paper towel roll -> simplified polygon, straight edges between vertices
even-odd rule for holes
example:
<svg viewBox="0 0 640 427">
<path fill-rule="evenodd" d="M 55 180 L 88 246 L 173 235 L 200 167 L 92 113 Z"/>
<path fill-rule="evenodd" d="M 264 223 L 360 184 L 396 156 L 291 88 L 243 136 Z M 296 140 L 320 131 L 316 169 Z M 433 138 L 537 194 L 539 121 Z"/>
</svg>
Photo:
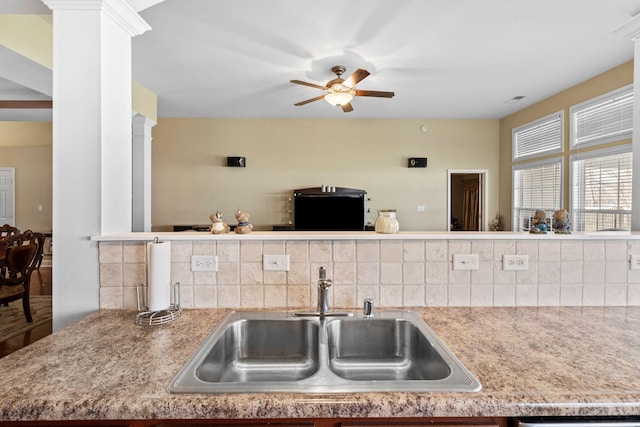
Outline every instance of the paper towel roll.
<svg viewBox="0 0 640 427">
<path fill-rule="evenodd" d="M 147 256 L 148 254 L 147 267 L 148 299 L 148 309 L 151 311 L 157 311 L 166 309 L 170 307 L 171 284 L 171 247 L 170 242 L 151 242 L 147 244 Z"/>
</svg>

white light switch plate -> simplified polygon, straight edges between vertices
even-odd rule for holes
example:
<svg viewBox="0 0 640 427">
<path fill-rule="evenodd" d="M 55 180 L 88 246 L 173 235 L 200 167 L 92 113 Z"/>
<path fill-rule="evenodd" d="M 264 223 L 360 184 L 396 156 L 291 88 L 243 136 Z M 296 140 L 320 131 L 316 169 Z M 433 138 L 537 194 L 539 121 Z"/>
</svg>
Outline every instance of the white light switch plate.
<svg viewBox="0 0 640 427">
<path fill-rule="evenodd" d="M 640 270 L 640 255 L 630 255 L 630 270 Z"/>
<path fill-rule="evenodd" d="M 479 270 L 479 254 L 453 254 L 453 270 Z"/>
<path fill-rule="evenodd" d="M 290 264 L 289 255 L 263 255 L 263 271 L 289 271 Z"/>
</svg>

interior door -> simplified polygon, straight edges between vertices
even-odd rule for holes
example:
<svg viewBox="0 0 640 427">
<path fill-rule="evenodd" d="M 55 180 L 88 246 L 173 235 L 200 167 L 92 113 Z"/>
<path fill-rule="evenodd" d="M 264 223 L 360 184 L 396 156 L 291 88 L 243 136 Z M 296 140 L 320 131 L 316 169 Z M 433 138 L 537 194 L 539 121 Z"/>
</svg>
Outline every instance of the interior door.
<svg viewBox="0 0 640 427">
<path fill-rule="evenodd" d="M 487 230 L 486 213 L 487 181 L 487 170 L 465 169 L 458 170 L 450 169 L 448 172 L 448 205 L 447 226 L 450 231 L 483 231 Z"/>
<path fill-rule="evenodd" d="M 0 225 L 7 224 L 15 226 L 15 186 L 14 182 L 15 168 L 0 168 Z"/>
</svg>

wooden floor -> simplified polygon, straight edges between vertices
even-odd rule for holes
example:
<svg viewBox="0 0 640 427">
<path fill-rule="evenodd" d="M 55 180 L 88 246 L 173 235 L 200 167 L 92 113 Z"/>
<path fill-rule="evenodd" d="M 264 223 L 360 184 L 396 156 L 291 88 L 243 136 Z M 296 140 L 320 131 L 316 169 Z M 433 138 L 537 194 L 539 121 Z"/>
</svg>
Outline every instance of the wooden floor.
<svg viewBox="0 0 640 427">
<path fill-rule="evenodd" d="M 0 343 L 0 357 L 3 357 L 52 333 L 52 322 L 49 321 L 17 336 L 11 338 Z M 52 295 L 52 280 L 50 267 L 41 267 L 39 271 L 34 271 L 31 278 L 30 295 Z"/>
</svg>

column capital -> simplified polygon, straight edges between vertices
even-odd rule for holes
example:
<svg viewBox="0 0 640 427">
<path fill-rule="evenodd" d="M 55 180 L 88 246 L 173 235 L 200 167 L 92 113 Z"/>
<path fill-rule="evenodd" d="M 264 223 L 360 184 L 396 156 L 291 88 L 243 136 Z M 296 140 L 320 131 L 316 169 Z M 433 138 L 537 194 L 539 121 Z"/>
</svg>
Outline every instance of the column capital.
<svg viewBox="0 0 640 427">
<path fill-rule="evenodd" d="M 627 38 L 634 41 L 640 40 L 640 14 L 633 17 L 618 27 L 611 32 L 618 35 L 621 37 Z"/>
<path fill-rule="evenodd" d="M 157 123 L 157 122 L 135 111 L 132 111 L 132 120 L 134 124 L 137 124 L 145 126 L 154 127 Z"/>
<path fill-rule="evenodd" d="M 42 0 L 51 10 L 98 11 L 102 11 L 125 30 L 132 37 L 142 34 L 152 28 L 147 24 L 126 0 Z"/>
</svg>

